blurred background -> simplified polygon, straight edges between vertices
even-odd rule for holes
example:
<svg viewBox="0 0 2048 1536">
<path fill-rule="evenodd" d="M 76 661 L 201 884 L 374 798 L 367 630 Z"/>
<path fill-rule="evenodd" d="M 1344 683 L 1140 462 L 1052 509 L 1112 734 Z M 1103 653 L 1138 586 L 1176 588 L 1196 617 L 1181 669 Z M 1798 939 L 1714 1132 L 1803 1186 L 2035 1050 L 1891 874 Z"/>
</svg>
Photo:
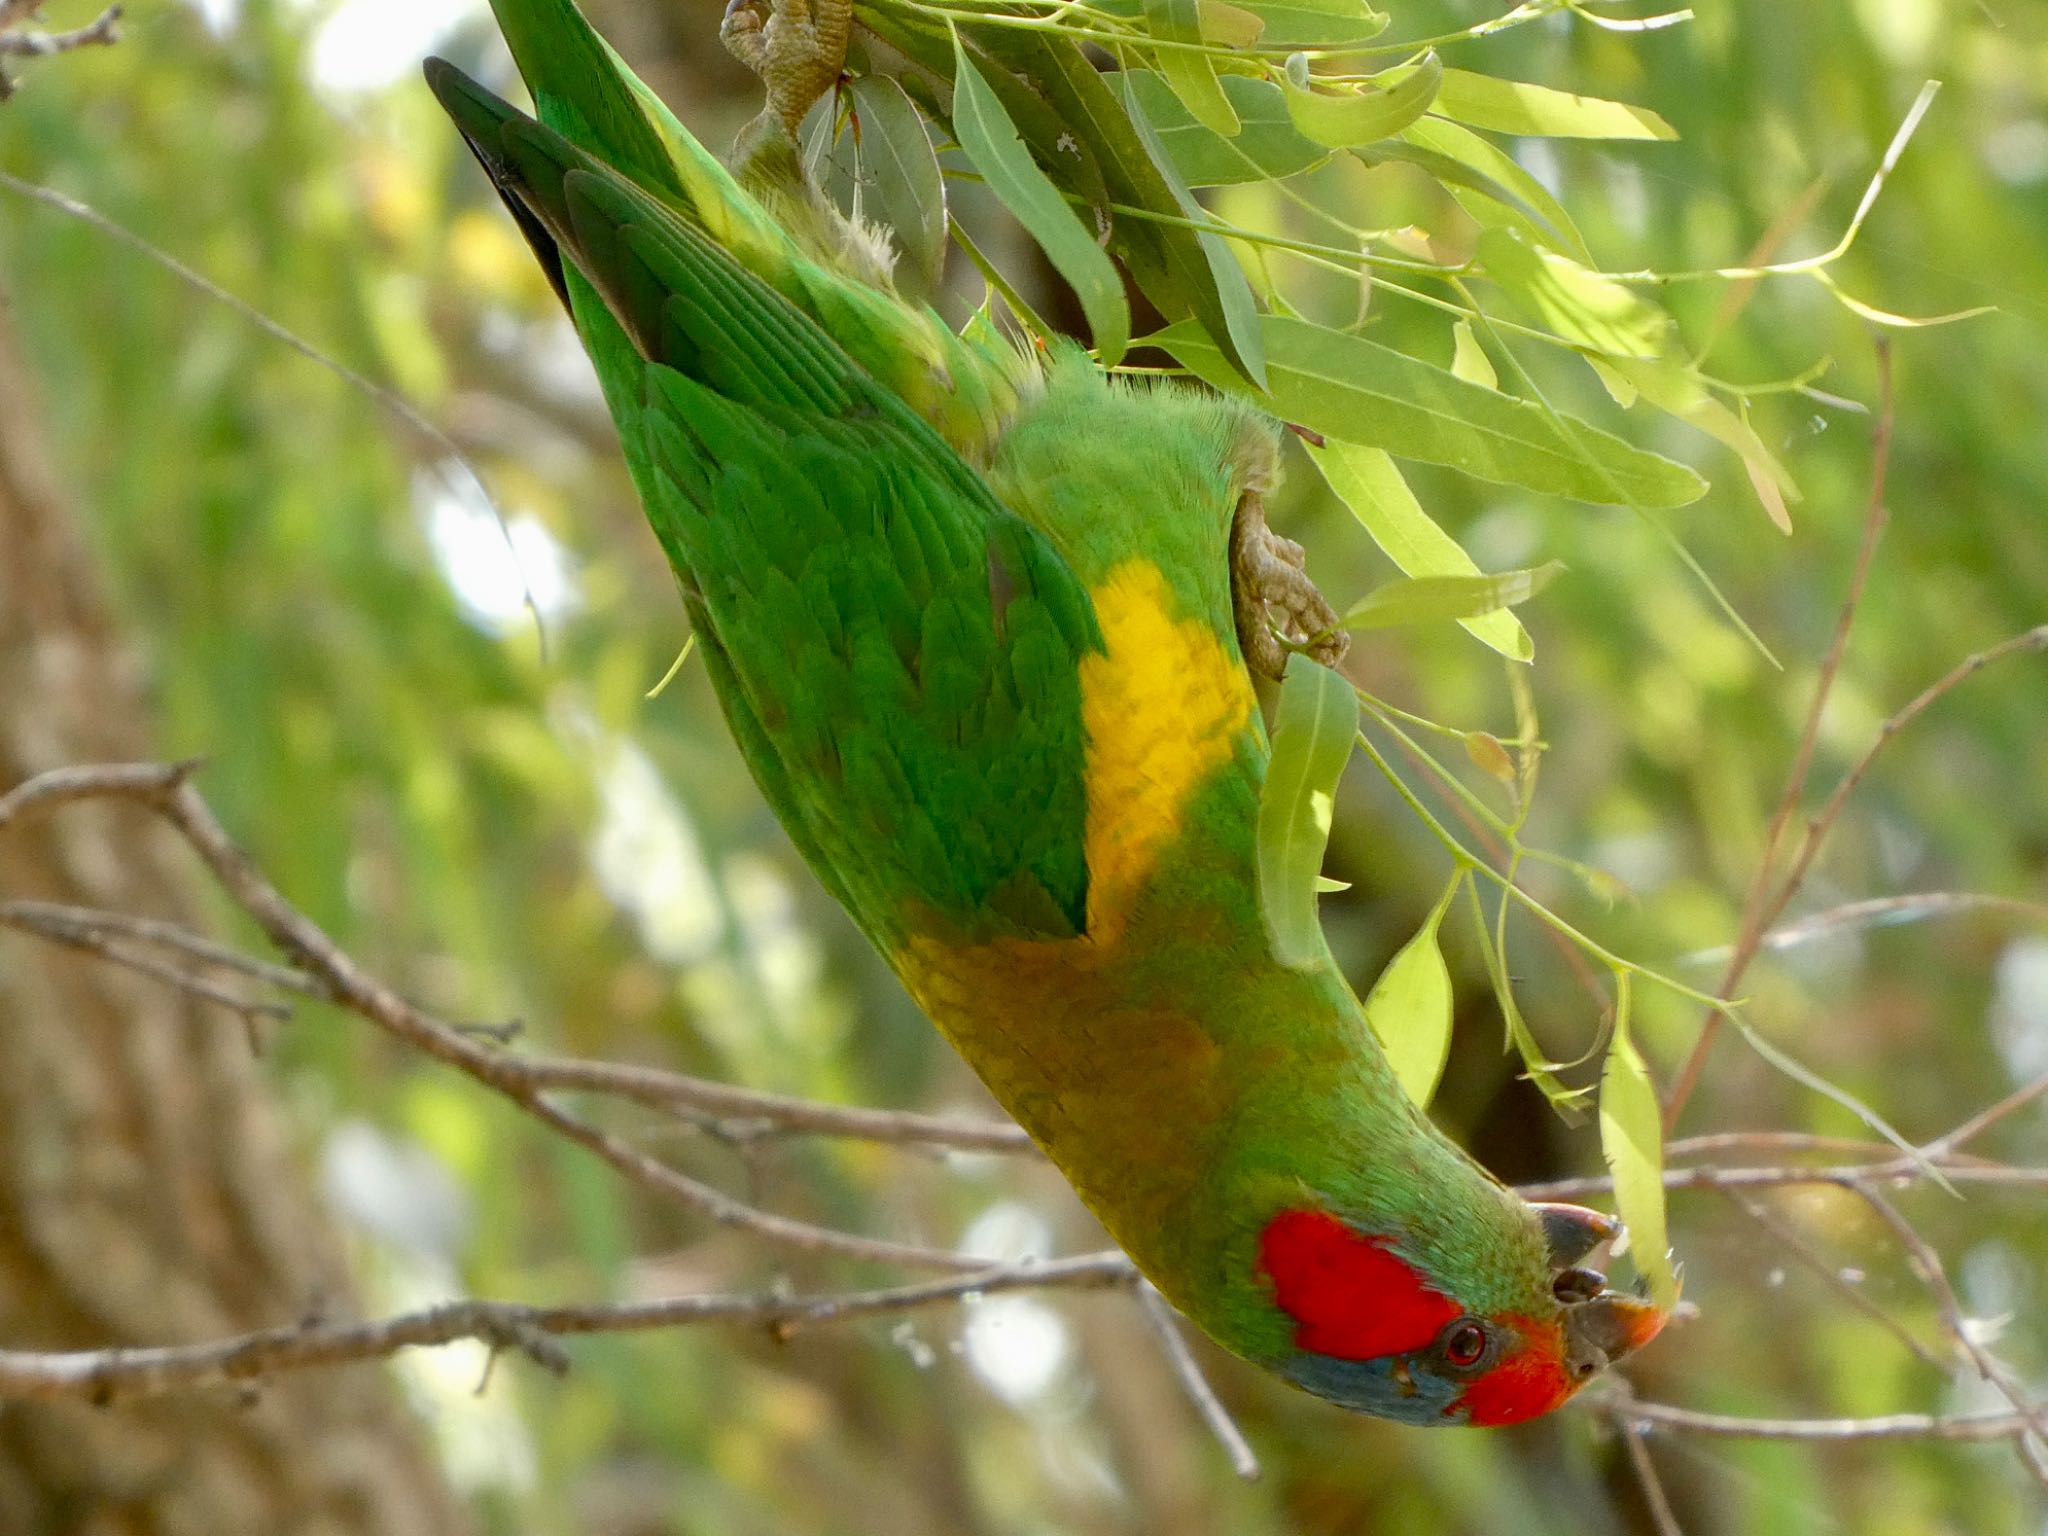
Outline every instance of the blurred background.
<svg viewBox="0 0 2048 1536">
<path fill-rule="evenodd" d="M 117 47 L 17 63 L 22 89 L 0 108 L 0 170 L 77 196 L 424 412 L 489 483 L 347 384 L 107 234 L 0 188 L 0 785 L 69 760 L 204 755 L 209 799 L 279 887 L 384 978 L 452 1018 L 522 1024 L 531 1043 L 853 1104 L 986 1111 L 986 1099 L 807 873 L 751 785 L 695 665 L 651 700 L 686 631 L 578 345 L 496 201 L 417 80 L 427 50 L 508 80 L 482 0 L 140 0 Z M 257 1401 L 0 1409 L 0 1529 L 11 1532 L 1003 1533 L 1617 1533 L 1656 1530 L 1622 1446 L 1586 1411 L 1503 1432 L 1423 1434 L 1343 1416 L 1204 1349 L 1209 1375 L 1266 1464 L 1262 1481 L 1235 1481 L 1126 1297 L 1017 1296 L 797 1334 L 706 1328 L 574 1343 L 564 1379 L 463 1346 L 266 1387 Z M 1860 300 L 1914 316 L 1996 305 L 1969 323 L 1895 333 L 1898 402 L 1889 523 L 1818 745 L 1822 794 L 1888 715 L 1963 656 L 2048 619 L 2048 12 L 2023 0 L 1732 0 L 1668 30 L 1614 34 L 1561 15 L 1458 50 L 1449 63 L 1654 107 L 1680 130 L 1670 145 L 1525 144 L 1522 163 L 1563 196 L 1608 270 L 1726 267 L 1776 227 L 1786 256 L 1830 246 L 1923 81 L 1945 85 L 1838 278 Z M 238 1024 L 0 934 L 0 1344 L 37 1348 L 197 1339 L 328 1308 L 379 1313 L 461 1293 L 546 1302 L 880 1282 L 885 1273 L 773 1251 L 660 1208 L 459 1078 L 312 1004 L 252 1058 Z M 1422 500 L 1489 570 L 1562 559 L 1569 572 L 1527 609 L 1547 757 L 1529 840 L 1611 874 L 1610 900 L 1543 868 L 1530 887 L 1613 948 L 1712 987 L 1845 592 L 1864 518 L 1876 384 L 1871 329 L 1808 280 L 1761 283 L 1731 326 L 1727 283 L 1676 284 L 1662 294 L 1721 377 L 1763 386 L 1829 363 L 1810 390 L 1759 390 L 1750 419 L 1804 489 L 1789 539 L 1769 526 L 1735 461 L 1666 421 L 1624 416 L 1583 372 L 1541 377 L 1553 399 L 1708 472 L 1714 491 L 1667 522 L 1784 665 L 1774 670 L 1644 521 L 1417 470 Z M 1804 1188 L 1763 1202 L 1808 1248 L 1806 1261 L 1713 1193 L 1674 1196 L 1673 1237 L 1698 1314 L 1629 1367 L 1641 1395 L 1730 1414 L 1830 1417 L 1999 1405 L 1944 1349 L 1922 1289 L 1869 1209 L 1839 1191 Z M 1760 961 L 1746 987 L 1763 1031 L 1923 1139 L 2048 1070 L 2048 931 L 2038 905 L 1833 929 Z M 1851 805 L 1795 911 L 1929 890 L 2048 902 L 2048 662 L 2024 657 L 1985 671 L 1898 737 Z M 1649 1447 L 1685 1533 L 2048 1531 L 2048 1509 L 2007 1446 L 1884 1441 L 1826 1446 L 1657 1435 Z M 793 1214 L 1003 1258 L 1097 1247 L 1101 1237 L 1052 1172 L 1032 1162 L 808 1142 L 726 1142 L 611 1108 L 605 1123 L 726 1187 Z M 1968 1316 L 2023 1377 L 2048 1384 L 2048 1192 L 1901 1195 L 1946 1259 Z M 1346 778 L 1322 913 L 1334 948 L 1361 990 L 1428 912 L 1449 866 L 1363 761 Z M 1439 1117 L 1509 1180 L 1598 1171 L 1594 1132 L 1563 1126 L 1515 1073 L 1476 952 L 1452 939 L 1461 1015 Z M 0 846 L 5 895 L 62 895 L 231 923 L 178 859 L 121 818 L 81 817 Z M 724 142 L 758 105 L 752 81 L 719 50 L 709 0 L 589 0 L 594 19 L 707 142 Z M 1453 724 L 1514 734 L 1500 663 L 1452 626 L 1366 636 L 1351 668 L 1379 696 Z M 1682 1127 L 1854 1134 L 1856 1125 L 1726 1039 Z M 1304 464 L 1277 515 L 1339 607 L 1393 573 Z M 1597 1021 L 1557 950 L 1516 924 L 1509 956 L 1529 1018 L 1553 1052 L 1577 1056 Z M 1455 206 L 1398 166 L 1313 183 L 1356 223 L 1458 237 Z M 1698 1028 L 1697 1007 L 1641 992 L 1637 1038 L 1666 1079 Z M 2048 1108 L 2036 1102 L 1979 1150 L 2021 1164 L 2048 1158 Z M 1471 23 L 1493 6 L 1396 6 L 1397 36 Z M 1014 239 L 997 257 L 1058 318 L 1062 296 Z M 1233 191 L 1231 216 L 1284 229 L 1290 209 Z M 980 287 L 956 251 L 944 302 L 961 315 Z M 1930 1351 L 1918 1356 L 1847 1293 L 1892 1311 Z M 91 7 L 51 0 L 50 25 L 83 25 Z M 1359 292 L 1322 293 L 1340 324 Z"/>
</svg>

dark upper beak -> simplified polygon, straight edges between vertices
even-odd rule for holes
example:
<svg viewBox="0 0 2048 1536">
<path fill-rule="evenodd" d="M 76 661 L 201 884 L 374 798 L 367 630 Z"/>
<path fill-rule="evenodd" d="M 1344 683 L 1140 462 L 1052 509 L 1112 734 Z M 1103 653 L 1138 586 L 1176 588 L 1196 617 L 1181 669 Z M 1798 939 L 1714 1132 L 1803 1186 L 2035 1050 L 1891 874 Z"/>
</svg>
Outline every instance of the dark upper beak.
<svg viewBox="0 0 2048 1536">
<path fill-rule="evenodd" d="M 1554 1269 L 1572 1269 L 1598 1246 L 1619 1236 L 1623 1228 L 1616 1218 L 1580 1206 L 1558 1203 L 1531 1203 L 1541 1223 Z"/>
<path fill-rule="evenodd" d="M 1567 1365 L 1577 1380 L 1585 1380 L 1643 1346 L 1660 1332 L 1668 1315 L 1649 1301 L 1621 1292 L 1607 1291 L 1593 1298 L 1568 1304 L 1563 1315 Z"/>
</svg>

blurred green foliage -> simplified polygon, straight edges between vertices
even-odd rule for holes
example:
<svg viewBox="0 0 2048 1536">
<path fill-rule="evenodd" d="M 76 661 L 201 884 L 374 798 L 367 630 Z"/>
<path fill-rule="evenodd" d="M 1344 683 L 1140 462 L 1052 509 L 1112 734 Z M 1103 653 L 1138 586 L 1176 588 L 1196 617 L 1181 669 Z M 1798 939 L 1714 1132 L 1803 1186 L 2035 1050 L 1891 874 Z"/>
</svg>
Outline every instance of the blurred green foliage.
<svg viewBox="0 0 2048 1536">
<path fill-rule="evenodd" d="M 118 242 L 11 194 L 0 194 L 0 287 L 40 369 L 60 448 L 156 694 L 162 753 L 208 756 L 207 791 L 279 885 L 387 979 L 457 1018 L 521 1020 L 533 1041 L 853 1103 L 977 1106 L 978 1091 L 802 868 L 746 779 L 696 667 L 647 700 L 683 640 L 680 606 L 636 510 L 575 344 L 511 230 L 403 60 L 361 64 L 412 46 L 397 9 L 252 1 L 216 29 L 180 5 L 137 6 L 122 46 L 36 64 L 0 117 L 0 169 L 73 193 L 426 412 L 482 471 L 546 618 L 543 646 L 484 500 L 461 464 L 353 388 Z M 1053 1298 L 768 1338 L 707 1330 L 581 1343 L 562 1382 L 508 1364 L 473 1398 L 478 1359 L 453 1350 L 401 1368 L 490 1530 L 569 1533 L 1612 1532 L 1650 1529 L 1623 1455 L 1582 1412 L 1508 1432 L 1424 1435 L 1353 1419 L 1210 1361 L 1268 1467 L 1256 1486 L 1232 1482 L 1126 1303 Z M 1667 30 L 1618 34 L 1563 14 L 1450 52 L 1454 66 L 1644 104 L 1678 129 L 1675 143 L 1526 145 L 1522 161 L 1565 199 L 1602 269 L 1685 271 L 1739 264 L 1773 231 L 1782 256 L 1832 244 L 1923 80 L 1946 84 L 1838 279 L 1860 300 L 1913 315 L 1995 304 L 1971 323 L 1900 334 L 1892 515 L 1819 744 L 1823 790 L 1889 714 L 1952 663 L 2048 616 L 2048 12 L 2017 0 L 1736 0 Z M 1562 560 L 1568 571 L 1527 607 L 1546 760 L 1528 840 L 1613 875 L 1619 900 L 1532 866 L 1530 887 L 1617 950 L 1712 985 L 1693 953 L 1728 941 L 1839 608 L 1863 522 L 1875 386 L 1871 331 L 1807 279 L 1673 284 L 1660 295 L 1718 375 L 1756 387 L 1750 422 L 1803 488 L 1790 539 L 1773 530 L 1734 459 L 1667 419 L 1619 413 L 1586 368 L 1527 348 L 1514 354 L 1553 402 L 1708 473 L 1707 499 L 1661 515 L 1784 666 L 1738 636 L 1647 521 L 1416 468 L 1421 501 L 1491 571 Z M 312 1007 L 280 1038 L 273 1060 L 384 1307 L 455 1290 L 545 1300 L 880 1279 L 698 1230 L 469 1088 Z M 1758 1026 L 1919 1137 L 1936 1134 L 2048 1066 L 2048 952 L 2038 923 L 1982 912 L 1838 934 L 1766 959 L 1747 984 Z M 1892 743 L 1831 841 L 1799 910 L 1924 889 L 2048 898 L 2048 676 L 2025 658 L 1975 678 Z M 1687 1194 L 1671 1214 L 1698 1321 L 1670 1332 L 1632 1373 L 1643 1394 L 1725 1412 L 1827 1416 L 1990 1404 L 1982 1386 L 1922 1364 L 1723 1200 Z M 1824 1447 L 1661 1437 L 1654 1452 L 1687 1532 L 2004 1532 L 2039 1524 L 2040 1498 L 2003 1448 L 1889 1443 Z M 1090 1224 L 1044 1168 L 844 1146 L 734 1144 L 608 1110 L 618 1128 L 775 1207 L 896 1237 L 1090 1246 Z M 1428 914 L 1447 873 L 1442 852 L 1362 763 L 1352 766 L 1334 839 L 1323 922 L 1361 991 Z M 1446 925 L 1459 1022 L 1438 1112 L 1508 1178 L 1597 1168 L 1594 1134 L 1560 1126 L 1504 1056 L 1483 965 Z M 1905 1196 L 2017 1370 L 2048 1378 L 2048 1201 L 1985 1193 Z M 1368 634 L 1353 655 L 1375 695 L 1461 727 L 1516 734 L 1500 660 L 1451 625 Z M 1929 1308 L 1873 1218 L 1845 1194 L 1811 1190 L 1771 1201 L 1828 1267 L 1932 1338 Z M 750 114 L 743 78 L 709 66 L 711 11 L 618 9 L 622 42 L 711 134 Z M 1413 167 L 1343 159 L 1303 183 L 1358 224 L 1468 240 L 1469 219 Z M 1718 1051 L 1686 1128 L 1855 1129 L 1730 1040 Z M 1394 574 L 1302 463 L 1281 514 L 1339 607 Z M 1589 1043 L 1595 1012 L 1559 953 L 1518 920 L 1508 960 L 1534 1029 L 1561 1056 Z M 1698 1009 L 1639 987 L 1634 1038 L 1660 1074 L 1690 1046 Z M 1450 363 L 1449 318 L 1371 298 L 1374 335 Z M 1209 194 L 1232 220 L 1310 238 L 1311 216 L 1264 186 Z M 977 238 L 1061 315 L 971 186 L 953 189 Z M 1468 25 L 1490 8 L 1448 0 L 1396 9 L 1394 39 Z M 1336 325 L 1356 316 L 1356 282 L 1298 273 L 1297 301 Z M 2048 1127 L 2038 1104 L 1983 1150 L 2040 1164 Z M 436 46 L 501 74 L 485 19 L 466 14 Z M 1769 388 L 1827 360 L 1816 394 Z"/>
</svg>

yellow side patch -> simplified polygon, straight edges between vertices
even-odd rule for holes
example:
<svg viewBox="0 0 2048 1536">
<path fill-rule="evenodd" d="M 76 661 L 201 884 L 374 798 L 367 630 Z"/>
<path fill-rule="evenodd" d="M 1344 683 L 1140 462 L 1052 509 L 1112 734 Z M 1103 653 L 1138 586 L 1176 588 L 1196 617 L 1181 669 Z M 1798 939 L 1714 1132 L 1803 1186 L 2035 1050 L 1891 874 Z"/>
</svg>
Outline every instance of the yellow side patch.
<svg viewBox="0 0 2048 1536">
<path fill-rule="evenodd" d="M 1247 674 L 1204 621 L 1174 618 L 1175 598 L 1157 566 L 1135 558 L 1114 567 L 1091 592 L 1107 653 L 1087 655 L 1078 667 L 1086 745 L 1086 816 L 1084 843 L 1088 872 L 1087 931 L 1097 943 L 1113 943 L 1120 934 L 1129 904 L 1179 830 L 1188 805 L 1205 779 L 1234 755 L 1236 737 L 1250 719 L 1256 703 Z"/>
</svg>

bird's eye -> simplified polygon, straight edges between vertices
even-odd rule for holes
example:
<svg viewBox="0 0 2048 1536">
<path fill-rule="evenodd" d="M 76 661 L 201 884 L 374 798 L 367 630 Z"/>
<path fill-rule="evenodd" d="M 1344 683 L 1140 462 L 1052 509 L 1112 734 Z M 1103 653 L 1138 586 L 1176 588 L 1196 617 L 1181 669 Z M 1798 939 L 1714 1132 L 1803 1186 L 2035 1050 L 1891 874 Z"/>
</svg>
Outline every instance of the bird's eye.
<svg viewBox="0 0 2048 1536">
<path fill-rule="evenodd" d="M 1488 1340 L 1485 1330 L 1475 1322 L 1464 1322 L 1454 1326 L 1445 1337 L 1443 1348 L 1445 1357 L 1453 1366 L 1468 1367 L 1478 1362 L 1486 1351 Z"/>
</svg>

